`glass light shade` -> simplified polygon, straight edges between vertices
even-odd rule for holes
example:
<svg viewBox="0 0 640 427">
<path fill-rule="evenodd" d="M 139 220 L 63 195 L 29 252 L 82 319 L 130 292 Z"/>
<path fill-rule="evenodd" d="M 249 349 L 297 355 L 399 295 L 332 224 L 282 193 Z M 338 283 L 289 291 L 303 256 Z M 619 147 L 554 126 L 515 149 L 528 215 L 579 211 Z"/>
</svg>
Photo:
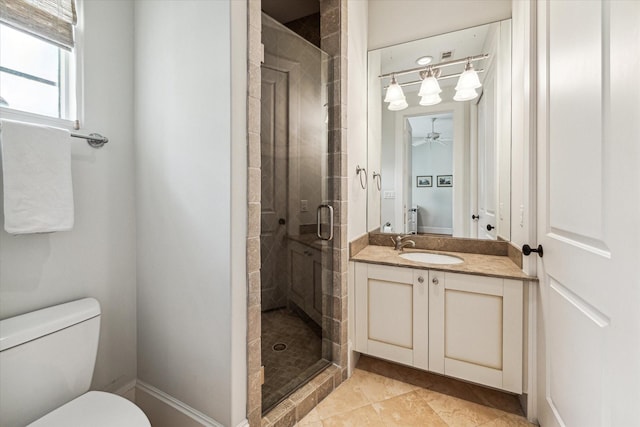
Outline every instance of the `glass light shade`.
<svg viewBox="0 0 640 427">
<path fill-rule="evenodd" d="M 466 101 L 471 100 L 477 97 L 479 95 L 478 94 L 475 89 L 472 88 L 470 89 L 457 90 L 456 93 L 453 98 L 456 101 Z"/>
<path fill-rule="evenodd" d="M 391 103 L 403 100 L 405 100 L 405 96 L 401 87 L 397 82 L 393 76 L 390 84 L 387 89 L 385 98 L 383 102 L 391 102 Z"/>
<path fill-rule="evenodd" d="M 472 66 L 467 66 L 464 72 L 460 75 L 459 79 L 455 88 L 456 91 L 472 89 L 478 88 L 482 86 L 477 73 Z"/>
<path fill-rule="evenodd" d="M 436 94 L 422 96 L 419 103 L 420 105 L 425 106 L 435 105 L 441 102 L 442 100 L 438 93 L 434 93 Z"/>
<path fill-rule="evenodd" d="M 422 97 L 430 95 L 435 95 L 441 93 L 442 91 L 436 78 L 432 76 L 430 77 L 425 77 L 422 81 L 418 96 Z"/>
<path fill-rule="evenodd" d="M 388 107 L 388 110 L 393 111 L 398 111 L 406 109 L 408 106 L 408 104 L 405 99 L 402 99 L 402 100 L 391 102 Z"/>
</svg>

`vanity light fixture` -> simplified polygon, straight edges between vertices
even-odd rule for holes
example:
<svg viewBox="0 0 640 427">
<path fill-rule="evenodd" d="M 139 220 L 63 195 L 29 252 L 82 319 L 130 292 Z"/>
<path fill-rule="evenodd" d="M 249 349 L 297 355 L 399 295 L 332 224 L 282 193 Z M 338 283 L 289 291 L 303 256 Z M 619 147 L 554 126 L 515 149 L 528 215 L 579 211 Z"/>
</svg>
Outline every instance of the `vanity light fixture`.
<svg viewBox="0 0 640 427">
<path fill-rule="evenodd" d="M 478 96 L 476 89 L 482 86 L 477 73 L 485 70 L 475 70 L 472 63 L 489 57 L 489 54 L 481 54 L 462 59 L 452 60 L 431 65 L 425 69 L 424 67 L 409 69 L 380 75 L 379 78 L 392 77 L 383 102 L 389 103 L 388 109 L 392 111 L 399 111 L 409 107 L 401 87 L 416 84 L 421 84 L 418 94 L 421 98 L 419 103 L 424 106 L 435 105 L 442 101 L 440 95 L 441 89 L 437 79 L 443 79 L 459 77 L 455 88 L 456 92 L 453 98 L 456 101 L 466 101 L 474 99 Z M 466 67 L 462 73 L 441 76 L 441 68 L 464 63 Z M 397 75 L 411 74 L 418 71 L 420 80 L 399 84 L 396 79 Z M 422 59 L 427 57 L 421 57 L 416 62 Z"/>
<path fill-rule="evenodd" d="M 482 86 L 477 73 L 474 69 L 470 59 L 465 66 L 465 70 L 460 76 L 455 88 L 456 92 L 453 100 L 460 101 L 465 101 L 473 99 L 478 96 L 476 89 Z"/>
<path fill-rule="evenodd" d="M 405 99 L 403 99 L 398 101 L 394 101 L 389 104 L 388 109 L 391 111 L 398 111 L 406 109 L 408 106 L 408 104 Z"/>
<path fill-rule="evenodd" d="M 423 106 L 428 106 L 435 105 L 441 102 L 442 100 L 439 94 L 435 94 L 431 95 L 427 95 L 420 98 L 419 104 Z"/>
<path fill-rule="evenodd" d="M 456 101 L 466 101 L 474 99 L 478 96 L 478 94 L 475 89 L 463 89 L 461 90 L 457 90 L 453 98 Z"/>
<path fill-rule="evenodd" d="M 386 94 L 384 101 L 391 103 L 400 101 L 406 99 L 402 89 L 399 84 L 398 84 L 394 75 L 392 75 L 390 84 L 387 89 Z"/>
<path fill-rule="evenodd" d="M 386 91 L 386 95 L 384 101 L 389 103 L 388 109 L 392 111 L 399 111 L 404 109 L 408 107 L 405 96 L 401 87 L 397 82 L 395 77 L 396 76 L 392 75 L 390 84 Z"/>
<path fill-rule="evenodd" d="M 421 97 L 420 104 L 424 106 L 435 105 L 442 101 L 439 95 L 442 91 L 436 77 L 440 76 L 440 69 L 435 70 L 431 67 L 429 67 L 426 73 L 420 73 L 423 78 L 418 95 Z"/>
</svg>

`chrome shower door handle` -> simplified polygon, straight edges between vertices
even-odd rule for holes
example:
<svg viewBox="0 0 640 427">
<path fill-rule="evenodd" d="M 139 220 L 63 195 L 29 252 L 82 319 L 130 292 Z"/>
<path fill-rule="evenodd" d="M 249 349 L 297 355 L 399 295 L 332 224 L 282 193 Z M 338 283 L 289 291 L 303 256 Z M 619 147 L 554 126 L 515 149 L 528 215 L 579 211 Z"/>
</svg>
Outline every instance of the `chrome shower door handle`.
<svg viewBox="0 0 640 427">
<path fill-rule="evenodd" d="M 334 212 L 333 207 L 327 204 L 323 204 L 318 206 L 317 211 L 317 237 L 320 239 L 329 241 L 333 239 L 333 229 L 334 221 L 333 216 Z M 329 211 L 329 237 L 323 237 L 321 229 L 321 213 L 323 208 L 327 208 Z"/>
</svg>

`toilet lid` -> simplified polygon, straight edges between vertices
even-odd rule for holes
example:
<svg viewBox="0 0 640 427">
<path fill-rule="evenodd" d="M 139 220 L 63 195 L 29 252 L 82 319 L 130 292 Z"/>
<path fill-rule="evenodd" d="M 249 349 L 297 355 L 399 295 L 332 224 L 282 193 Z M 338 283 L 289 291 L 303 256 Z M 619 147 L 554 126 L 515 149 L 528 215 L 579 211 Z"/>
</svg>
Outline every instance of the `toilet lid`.
<svg viewBox="0 0 640 427">
<path fill-rule="evenodd" d="M 27 427 L 151 427 L 150 422 L 140 408 L 123 397 L 109 393 L 94 391 L 90 391 L 60 407 L 32 423 Z"/>
</svg>

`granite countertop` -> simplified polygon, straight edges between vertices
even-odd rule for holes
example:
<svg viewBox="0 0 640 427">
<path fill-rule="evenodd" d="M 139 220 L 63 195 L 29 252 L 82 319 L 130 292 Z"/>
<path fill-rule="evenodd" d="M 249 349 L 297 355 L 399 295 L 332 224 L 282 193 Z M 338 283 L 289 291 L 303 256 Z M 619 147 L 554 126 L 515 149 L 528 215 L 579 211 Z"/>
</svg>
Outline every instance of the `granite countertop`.
<svg viewBox="0 0 640 427">
<path fill-rule="evenodd" d="M 350 259 L 351 261 L 385 265 L 442 271 L 521 280 L 535 281 L 539 279 L 524 274 L 519 267 L 506 256 L 488 255 L 469 253 L 405 249 L 403 253 L 424 252 L 455 256 L 464 260 L 464 263 L 447 265 L 418 263 L 399 257 L 400 253 L 389 246 L 368 245 Z"/>
</svg>

